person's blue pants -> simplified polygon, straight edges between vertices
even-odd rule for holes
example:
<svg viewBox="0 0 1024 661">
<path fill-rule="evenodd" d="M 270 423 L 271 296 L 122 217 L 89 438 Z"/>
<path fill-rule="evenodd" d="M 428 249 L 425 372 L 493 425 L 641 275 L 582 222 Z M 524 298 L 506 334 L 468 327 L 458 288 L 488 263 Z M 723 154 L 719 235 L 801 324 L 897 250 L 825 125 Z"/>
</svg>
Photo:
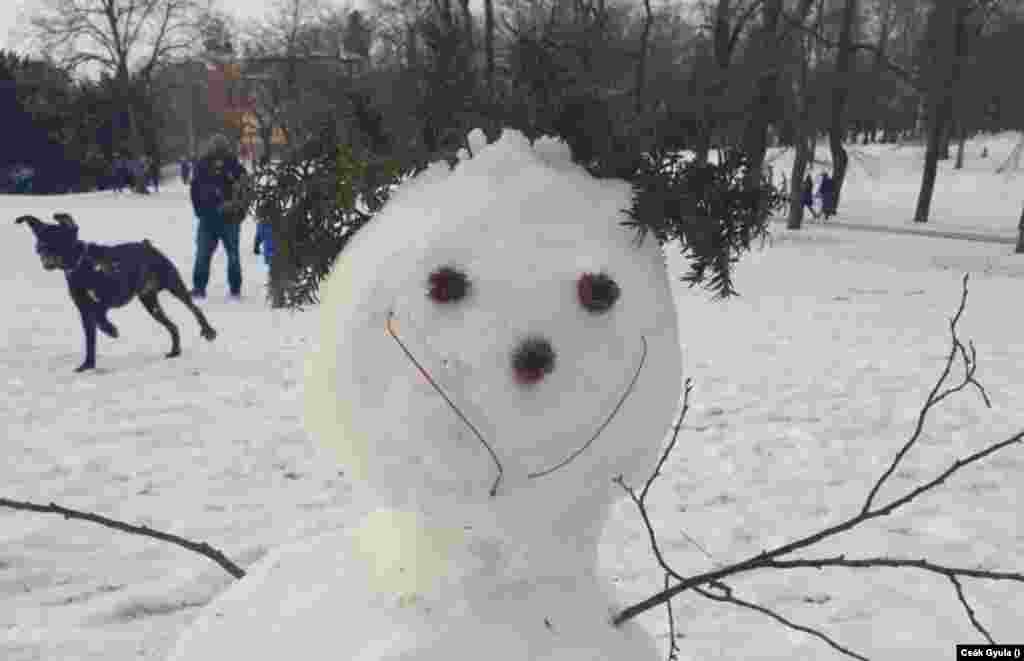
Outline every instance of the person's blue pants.
<svg viewBox="0 0 1024 661">
<path fill-rule="evenodd" d="M 266 264 L 269 268 L 274 252 L 274 246 L 270 224 L 266 222 L 262 222 L 257 225 L 256 240 L 256 245 L 261 246 Z"/>
<path fill-rule="evenodd" d="M 227 258 L 227 275 L 230 292 L 234 294 L 240 293 L 242 281 L 241 263 L 239 249 L 241 223 L 226 223 L 221 212 L 214 211 L 200 214 L 196 240 L 196 255 L 193 273 L 193 285 L 196 290 L 205 292 L 210 276 L 210 266 L 218 241 L 222 242 Z"/>
</svg>

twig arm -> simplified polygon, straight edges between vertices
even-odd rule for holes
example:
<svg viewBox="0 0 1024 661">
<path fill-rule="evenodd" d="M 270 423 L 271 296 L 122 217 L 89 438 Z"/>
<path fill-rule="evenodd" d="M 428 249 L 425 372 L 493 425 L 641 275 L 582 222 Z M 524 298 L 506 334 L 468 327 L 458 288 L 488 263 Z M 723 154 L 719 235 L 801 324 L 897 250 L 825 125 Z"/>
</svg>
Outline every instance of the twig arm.
<svg viewBox="0 0 1024 661">
<path fill-rule="evenodd" d="M 214 561 L 237 580 L 244 577 L 246 572 L 230 560 L 219 550 L 204 542 L 197 542 L 175 535 L 147 527 L 130 524 L 112 519 L 96 514 L 68 508 L 52 503 L 45 505 L 8 499 L 0 497 L 0 506 L 19 510 L 63 515 L 66 519 L 85 520 L 128 533 L 152 538 L 171 543 L 200 554 Z"/>
</svg>

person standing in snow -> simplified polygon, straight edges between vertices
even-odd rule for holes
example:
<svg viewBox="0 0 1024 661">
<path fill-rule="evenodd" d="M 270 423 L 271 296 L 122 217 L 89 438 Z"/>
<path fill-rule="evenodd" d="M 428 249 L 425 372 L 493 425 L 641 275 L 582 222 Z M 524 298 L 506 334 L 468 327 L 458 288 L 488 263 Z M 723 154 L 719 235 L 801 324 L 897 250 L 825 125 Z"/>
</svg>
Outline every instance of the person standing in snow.
<svg viewBox="0 0 1024 661">
<path fill-rule="evenodd" d="M 261 255 L 261 247 L 265 262 L 268 268 L 271 266 L 271 261 L 274 254 L 274 246 L 273 242 L 270 222 L 266 220 L 260 220 L 257 225 L 254 249 L 254 254 Z"/>
<path fill-rule="evenodd" d="M 129 182 L 130 176 L 125 158 L 121 153 L 115 159 L 112 165 L 112 176 L 114 189 L 115 193 L 122 193 L 125 188 L 130 186 Z"/>
<path fill-rule="evenodd" d="M 822 201 L 822 214 L 826 220 L 835 214 L 835 188 L 834 181 L 830 176 L 828 172 L 824 172 L 819 187 L 819 195 Z"/>
<path fill-rule="evenodd" d="M 221 134 L 216 134 L 210 138 L 203 155 L 195 165 L 190 186 L 190 196 L 195 214 L 199 220 L 196 241 L 196 254 L 193 272 L 193 298 L 204 298 L 208 284 L 210 264 L 218 243 L 222 242 L 228 260 L 227 275 L 231 297 L 240 297 L 242 282 L 242 275 L 239 248 L 241 219 L 226 217 L 226 204 L 235 197 L 235 190 L 245 175 L 245 170 L 235 155 L 227 138 Z"/>
<path fill-rule="evenodd" d="M 137 193 L 144 194 L 148 193 L 146 177 L 146 169 L 142 156 L 131 159 L 130 163 L 131 175 L 131 186 Z"/>
<path fill-rule="evenodd" d="M 153 188 L 154 192 L 159 193 L 160 168 L 159 164 L 156 160 L 146 156 L 145 164 L 146 163 L 147 174 L 150 182 Z"/>
<path fill-rule="evenodd" d="M 813 197 L 813 182 L 810 172 L 805 177 L 803 182 L 801 198 L 802 206 L 807 208 L 816 220 L 818 216 L 814 208 Z"/>
</svg>

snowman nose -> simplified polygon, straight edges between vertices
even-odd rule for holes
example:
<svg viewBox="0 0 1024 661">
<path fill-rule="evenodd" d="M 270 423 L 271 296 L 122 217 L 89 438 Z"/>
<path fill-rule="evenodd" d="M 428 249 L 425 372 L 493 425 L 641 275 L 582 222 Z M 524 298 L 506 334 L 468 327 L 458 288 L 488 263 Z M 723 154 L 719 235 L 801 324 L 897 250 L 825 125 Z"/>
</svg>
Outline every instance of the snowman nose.
<svg viewBox="0 0 1024 661">
<path fill-rule="evenodd" d="M 553 370 L 555 361 L 555 352 L 549 341 L 544 338 L 532 337 L 522 341 L 513 353 L 512 360 L 513 373 L 517 382 L 524 385 L 531 385 L 538 382 Z"/>
</svg>

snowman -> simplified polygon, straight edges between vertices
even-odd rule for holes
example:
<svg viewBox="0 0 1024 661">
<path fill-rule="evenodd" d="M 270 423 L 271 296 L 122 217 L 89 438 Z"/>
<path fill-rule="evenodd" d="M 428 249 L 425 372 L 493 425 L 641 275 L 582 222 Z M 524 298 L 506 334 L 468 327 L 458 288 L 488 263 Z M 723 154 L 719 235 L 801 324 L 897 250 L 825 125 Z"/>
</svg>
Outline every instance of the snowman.
<svg viewBox="0 0 1024 661">
<path fill-rule="evenodd" d="M 651 237 L 643 241 L 621 224 L 632 193 L 626 182 L 594 179 L 572 162 L 565 143 L 544 138 L 531 145 L 519 132 L 507 131 L 492 145 L 476 130 L 455 169 L 437 163 L 396 190 L 386 207 L 352 240 L 324 285 L 320 339 L 307 364 L 306 419 L 309 432 L 333 450 L 355 485 L 356 512 L 346 527 L 269 553 L 246 576 L 206 607 L 175 647 L 172 661 L 464 661 L 653 661 L 660 656 L 649 633 L 632 621 L 617 627 L 610 621 L 622 606 L 598 570 L 598 544 L 613 503 L 624 495 L 615 477 L 637 486 L 650 474 L 677 405 L 682 381 L 677 319 L 662 252 Z"/>
</svg>

